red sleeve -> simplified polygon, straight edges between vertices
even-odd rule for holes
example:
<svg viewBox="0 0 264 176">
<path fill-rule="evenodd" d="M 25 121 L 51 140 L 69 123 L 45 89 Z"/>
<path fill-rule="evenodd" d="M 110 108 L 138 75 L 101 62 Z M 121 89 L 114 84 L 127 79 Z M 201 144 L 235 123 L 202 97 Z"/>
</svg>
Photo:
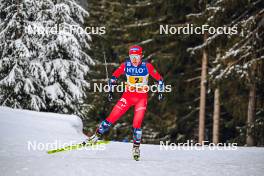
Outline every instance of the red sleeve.
<svg viewBox="0 0 264 176">
<path fill-rule="evenodd" d="M 161 76 L 153 66 L 151 63 L 147 63 L 146 65 L 149 73 L 154 79 L 158 81 L 163 79 Z"/>
<path fill-rule="evenodd" d="M 115 76 L 117 79 L 120 75 L 124 74 L 125 70 L 124 71 L 125 67 L 125 64 L 123 63 L 118 67 L 120 68 L 118 68 L 114 71 L 113 76 Z"/>
</svg>

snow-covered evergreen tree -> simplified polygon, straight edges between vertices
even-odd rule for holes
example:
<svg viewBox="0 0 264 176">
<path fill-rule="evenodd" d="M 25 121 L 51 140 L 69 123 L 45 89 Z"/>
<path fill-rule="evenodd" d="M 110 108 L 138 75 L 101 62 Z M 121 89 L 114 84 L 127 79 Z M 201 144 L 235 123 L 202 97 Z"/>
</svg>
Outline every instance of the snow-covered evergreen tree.
<svg viewBox="0 0 264 176">
<path fill-rule="evenodd" d="M 263 79 L 264 54 L 263 45 L 264 41 L 263 37 L 264 33 L 264 16 L 263 18 L 264 11 L 263 9 L 264 1 L 258 0 L 243 1 L 237 0 L 232 1 L 224 0 L 210 0 L 206 6 L 205 10 L 200 13 L 187 15 L 194 20 L 196 24 L 208 24 L 212 26 L 232 27 L 236 27 L 238 32 L 238 33 L 234 35 L 212 34 L 205 42 L 198 46 L 189 49 L 190 51 L 195 52 L 200 50 L 203 48 L 209 48 L 211 56 L 209 78 L 214 88 L 222 84 L 223 85 L 229 82 L 235 82 L 241 85 L 244 85 L 249 92 L 248 97 L 248 102 L 247 121 L 245 127 L 247 131 L 246 137 L 247 137 L 246 143 L 249 145 L 254 145 L 254 136 L 262 130 L 255 127 L 261 126 L 259 122 L 263 121 L 263 117 L 257 115 L 264 111 L 262 106 L 257 107 L 258 87 L 261 87 L 261 83 Z M 232 87 L 231 91 L 235 89 Z"/>
<path fill-rule="evenodd" d="M 233 1 L 223 0 L 211 0 L 206 6 L 205 10 L 200 13 L 187 15 L 197 24 L 207 24 L 216 27 L 236 27 L 238 33 L 233 35 L 227 35 L 216 33 L 208 37 L 208 39 L 203 43 L 193 48 L 189 48 L 189 51 L 195 52 L 205 47 L 209 48 L 212 58 L 216 58 L 212 62 L 213 68 L 210 73 L 214 81 L 224 80 L 230 76 L 238 76 L 241 78 L 245 78 L 248 80 L 256 79 L 250 75 L 252 63 L 257 62 L 260 64 L 263 60 L 263 30 L 264 24 L 263 13 L 263 8 L 264 2 L 260 0 L 243 1 L 237 0 Z M 220 52 L 220 56 L 216 57 L 216 52 L 217 48 Z"/>
<path fill-rule="evenodd" d="M 85 80 L 85 76 L 89 70 L 89 65 L 94 63 L 92 59 L 84 52 L 91 47 L 89 47 L 90 36 L 85 31 L 81 25 L 84 23 L 84 19 L 89 14 L 73 0 L 0 0 L 0 104 L 6 106 L 17 108 L 23 108 L 41 111 L 50 111 L 64 113 L 79 113 L 79 105 L 85 95 L 85 88 L 89 86 L 88 82 Z"/>
</svg>

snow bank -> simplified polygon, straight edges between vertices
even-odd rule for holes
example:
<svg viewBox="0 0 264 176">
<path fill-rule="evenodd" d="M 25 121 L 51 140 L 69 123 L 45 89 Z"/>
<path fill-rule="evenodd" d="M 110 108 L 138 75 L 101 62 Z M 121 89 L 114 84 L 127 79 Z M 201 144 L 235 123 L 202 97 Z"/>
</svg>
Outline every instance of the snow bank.
<svg viewBox="0 0 264 176">
<path fill-rule="evenodd" d="M 66 115 L 51 113 L 44 113 L 25 110 L 20 110 L 3 107 L 0 107 L 0 117 L 1 149 L 3 148 L 2 152 L 13 152 L 13 149 L 17 149 L 19 153 L 24 152 L 28 153 L 24 149 L 28 147 L 30 143 L 36 142 L 37 143 L 52 143 L 57 142 L 62 144 L 70 141 L 74 141 L 79 142 L 85 139 L 85 135 L 82 134 L 82 128 L 83 130 L 82 122 L 80 118 L 74 115 Z M 17 145 L 17 148 L 13 147 Z"/>
<path fill-rule="evenodd" d="M 28 150 L 28 141 L 37 141 L 37 143 L 48 143 L 56 141 L 65 142 L 75 141 L 80 142 L 86 138 L 82 133 L 82 122 L 77 116 L 63 115 L 51 113 L 42 113 L 23 110 L 16 110 L 4 107 L 0 107 L 0 131 L 1 135 L 0 142 L 0 176 L 12 176 L 16 175 L 29 176 L 45 176 L 49 175 L 60 176 L 107 176 L 111 175 L 120 176 L 135 176 L 160 176 L 164 175 L 169 176 L 189 176 L 194 175 L 201 176 L 221 176 L 225 175 L 236 176 L 262 176 L 264 172 L 264 149 L 253 147 L 249 148 L 241 147 L 234 151 L 232 150 L 227 151 L 221 150 L 212 151 L 208 150 L 160 150 L 160 146 L 156 145 L 141 145 L 141 161 L 133 161 L 131 155 L 131 150 L 132 144 L 128 143 L 112 142 L 106 145 L 104 150 L 80 150 L 70 151 L 53 154 L 47 154 L 45 150 Z"/>
</svg>

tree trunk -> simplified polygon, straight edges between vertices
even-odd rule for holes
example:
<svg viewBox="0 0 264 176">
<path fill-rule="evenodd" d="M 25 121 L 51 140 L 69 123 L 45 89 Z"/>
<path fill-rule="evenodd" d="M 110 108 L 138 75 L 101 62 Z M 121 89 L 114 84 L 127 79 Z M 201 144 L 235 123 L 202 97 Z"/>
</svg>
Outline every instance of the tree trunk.
<svg viewBox="0 0 264 176">
<path fill-rule="evenodd" d="M 247 129 L 246 142 L 247 146 L 253 146 L 254 144 L 254 138 L 252 133 L 252 128 L 251 128 L 255 120 L 256 108 L 256 87 L 255 83 L 252 83 L 250 87 L 249 94 L 248 112 L 247 117 Z"/>
<path fill-rule="evenodd" d="M 207 66 L 208 58 L 206 49 L 203 50 L 202 65 L 201 79 L 200 98 L 200 104 L 199 121 L 199 142 L 201 145 L 204 140 L 205 132 L 205 117 L 206 99 L 206 86 L 207 70 Z M 205 42 L 207 38 L 207 34 L 205 34 L 204 37 L 204 42 Z"/>
<path fill-rule="evenodd" d="M 216 88 L 214 94 L 214 106 L 213 123 L 213 142 L 214 144 L 218 144 L 219 142 L 219 134 L 220 118 L 220 92 L 219 88 Z"/>
</svg>

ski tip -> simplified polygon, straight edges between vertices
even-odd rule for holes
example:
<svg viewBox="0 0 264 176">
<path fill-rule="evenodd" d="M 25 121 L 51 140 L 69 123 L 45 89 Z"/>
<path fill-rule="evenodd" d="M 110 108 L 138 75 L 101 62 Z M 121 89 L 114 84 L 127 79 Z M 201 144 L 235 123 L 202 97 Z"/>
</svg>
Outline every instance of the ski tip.
<svg viewBox="0 0 264 176">
<path fill-rule="evenodd" d="M 50 150 L 52 151 L 47 151 L 47 154 L 52 154 L 58 152 L 55 150 Z"/>
<path fill-rule="evenodd" d="M 135 156 L 133 157 L 135 161 L 139 161 L 139 156 Z"/>
</svg>

